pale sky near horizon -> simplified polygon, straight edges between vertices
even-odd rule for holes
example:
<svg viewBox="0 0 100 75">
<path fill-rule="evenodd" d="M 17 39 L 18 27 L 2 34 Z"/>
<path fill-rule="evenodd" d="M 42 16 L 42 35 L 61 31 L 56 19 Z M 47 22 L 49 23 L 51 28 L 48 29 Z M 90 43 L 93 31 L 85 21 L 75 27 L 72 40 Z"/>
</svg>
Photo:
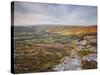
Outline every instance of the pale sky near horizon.
<svg viewBox="0 0 100 75">
<path fill-rule="evenodd" d="M 79 26 L 80 25 L 85 26 L 89 25 L 89 26 L 93 25 L 97 25 L 97 7 L 95 6 L 86 6 L 76 5 L 60 4 L 41 3 L 25 2 L 18 2 L 20 1 L 14 3 L 14 25 L 19 26 L 35 25 L 41 25 L 45 24 L 56 25 L 60 24 L 58 25 L 72 25 L 76 26 L 75 25 Z"/>
</svg>

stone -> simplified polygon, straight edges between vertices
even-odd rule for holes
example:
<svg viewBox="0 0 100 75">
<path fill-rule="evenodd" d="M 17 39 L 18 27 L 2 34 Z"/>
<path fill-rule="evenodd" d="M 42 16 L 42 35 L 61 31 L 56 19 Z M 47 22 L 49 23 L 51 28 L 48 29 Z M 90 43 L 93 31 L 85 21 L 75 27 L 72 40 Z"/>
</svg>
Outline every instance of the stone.
<svg viewBox="0 0 100 75">
<path fill-rule="evenodd" d="M 89 54 L 83 57 L 82 60 L 91 61 L 97 61 L 97 54 L 95 53 L 91 54 Z"/>
<path fill-rule="evenodd" d="M 80 70 L 81 68 L 81 61 L 79 59 L 75 58 L 74 59 L 67 56 L 62 59 L 60 64 L 56 65 L 53 69 L 57 71 L 61 71 L 72 70 Z"/>
</svg>

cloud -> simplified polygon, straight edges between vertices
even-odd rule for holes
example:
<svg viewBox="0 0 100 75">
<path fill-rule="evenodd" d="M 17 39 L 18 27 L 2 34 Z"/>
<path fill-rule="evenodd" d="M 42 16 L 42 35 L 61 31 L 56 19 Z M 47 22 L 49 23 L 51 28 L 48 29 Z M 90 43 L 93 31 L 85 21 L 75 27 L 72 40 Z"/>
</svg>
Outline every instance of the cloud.
<svg viewBox="0 0 100 75">
<path fill-rule="evenodd" d="M 97 7 L 95 6 L 85 6 L 75 5 L 55 4 L 38 3 L 24 2 L 15 2 L 15 8 L 14 6 L 15 10 L 14 21 L 14 25 L 31 25 L 46 24 L 59 24 L 70 25 L 68 24 L 73 25 L 96 25 L 97 23 Z"/>
</svg>

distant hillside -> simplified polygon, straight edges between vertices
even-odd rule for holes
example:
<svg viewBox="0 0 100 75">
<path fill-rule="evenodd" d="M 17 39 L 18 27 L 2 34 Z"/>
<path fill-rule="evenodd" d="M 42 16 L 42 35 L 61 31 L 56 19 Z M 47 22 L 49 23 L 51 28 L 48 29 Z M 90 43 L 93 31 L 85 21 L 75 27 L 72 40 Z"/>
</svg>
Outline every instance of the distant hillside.
<svg viewBox="0 0 100 75">
<path fill-rule="evenodd" d="M 86 33 L 97 32 L 97 26 L 96 25 L 94 26 L 73 26 L 59 25 L 50 25 L 52 26 L 48 25 L 36 25 L 34 26 L 14 26 L 14 31 L 17 32 L 15 31 L 20 32 L 43 32 L 43 31 L 51 33 L 58 33 L 62 35 L 62 34 L 65 35 L 69 35 L 76 34 L 77 35 L 81 33 Z M 12 27 L 13 27 L 13 26 L 12 25 Z"/>
<path fill-rule="evenodd" d="M 58 33 L 61 34 L 66 35 L 77 34 L 77 35 L 81 33 L 86 33 L 97 32 L 97 26 L 68 26 L 60 27 L 62 26 L 59 26 L 55 27 L 49 27 L 47 31 L 50 32 Z"/>
</svg>

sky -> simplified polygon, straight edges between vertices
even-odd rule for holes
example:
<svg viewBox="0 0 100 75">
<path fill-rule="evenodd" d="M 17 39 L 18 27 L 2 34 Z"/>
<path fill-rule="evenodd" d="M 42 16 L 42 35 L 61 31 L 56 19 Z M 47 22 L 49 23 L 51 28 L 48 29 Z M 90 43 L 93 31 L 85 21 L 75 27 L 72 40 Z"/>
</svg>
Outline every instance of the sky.
<svg viewBox="0 0 100 75">
<path fill-rule="evenodd" d="M 41 3 L 25 2 L 20 2 L 18 1 L 14 3 L 14 25 L 19 26 L 35 25 L 42 25 L 44 24 L 49 25 L 47 24 L 54 25 L 66 25 L 81 26 L 79 25 L 86 26 L 97 25 L 97 7 L 95 6 L 90 6 L 76 5 L 60 4 L 55 4 L 45 3 Z"/>
</svg>

